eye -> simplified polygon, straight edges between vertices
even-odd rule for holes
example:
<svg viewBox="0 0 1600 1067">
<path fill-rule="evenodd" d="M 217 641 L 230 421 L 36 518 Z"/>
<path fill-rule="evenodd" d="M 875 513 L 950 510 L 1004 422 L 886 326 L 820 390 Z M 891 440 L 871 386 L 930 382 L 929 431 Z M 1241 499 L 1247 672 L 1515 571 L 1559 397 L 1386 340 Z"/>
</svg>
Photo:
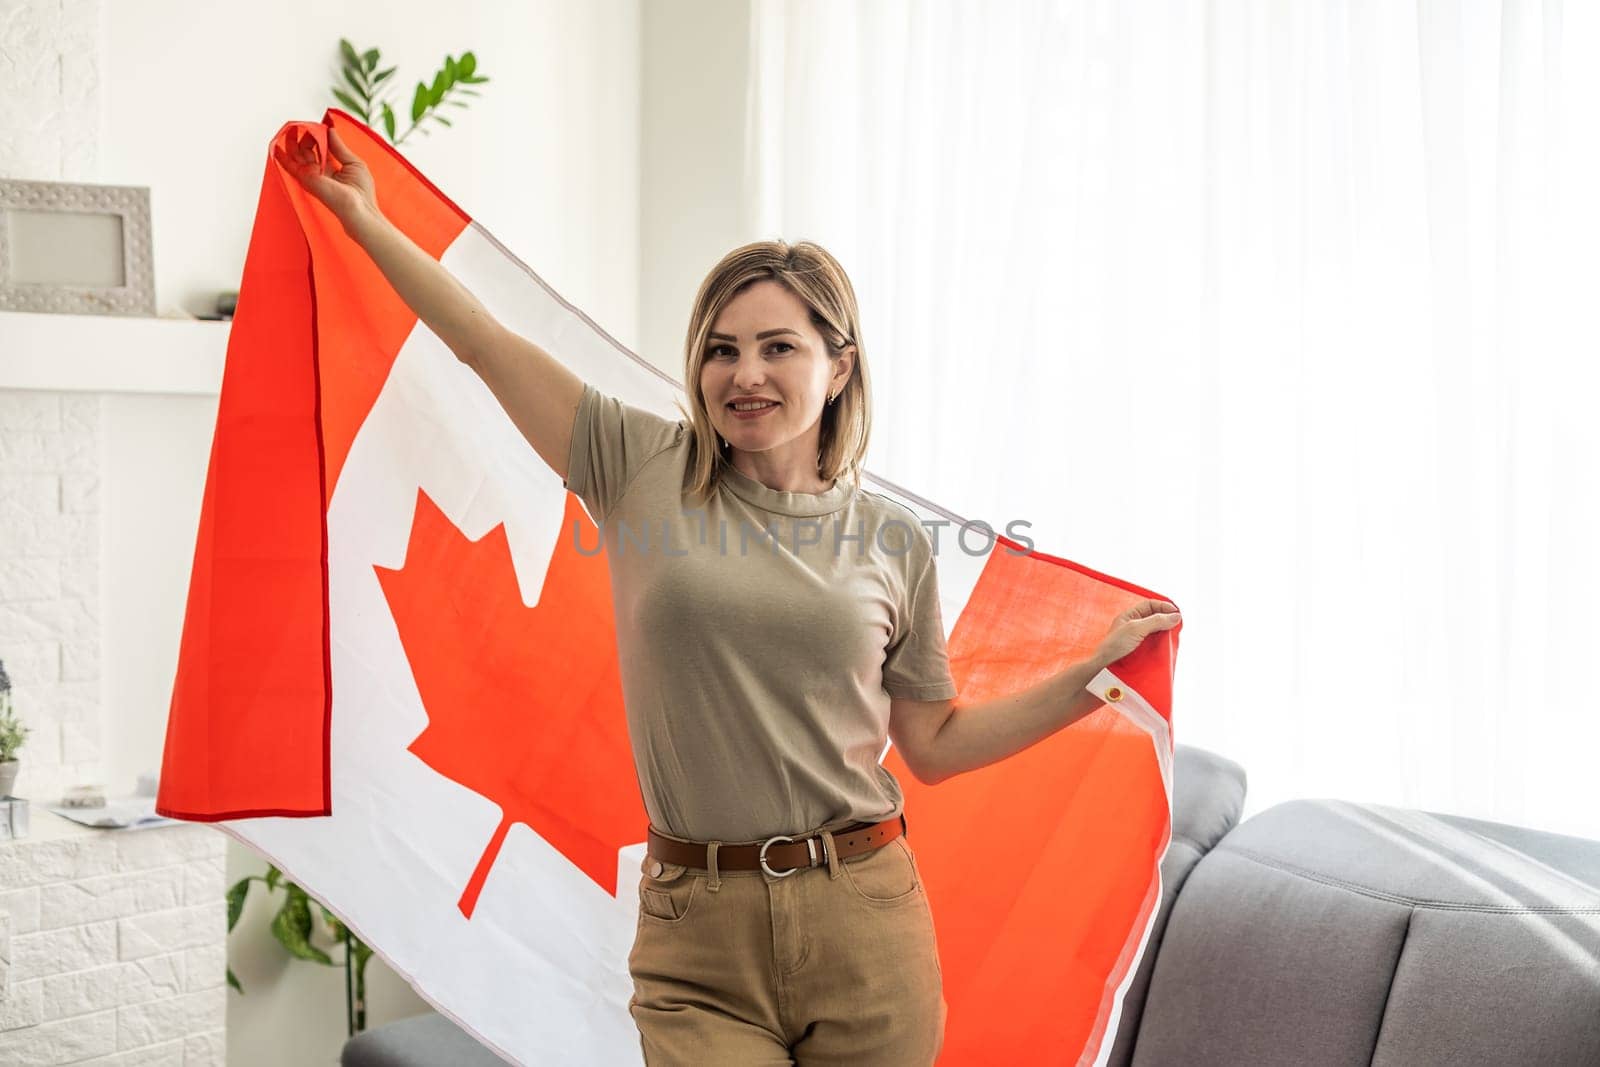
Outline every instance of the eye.
<svg viewBox="0 0 1600 1067">
<path fill-rule="evenodd" d="M 707 358 L 717 358 L 724 353 L 736 353 L 732 347 L 727 345 L 717 345 L 707 350 Z M 769 350 L 775 352 L 780 348 L 784 350 L 780 354 L 786 354 L 795 347 L 787 342 L 778 341 L 773 344 Z"/>
</svg>

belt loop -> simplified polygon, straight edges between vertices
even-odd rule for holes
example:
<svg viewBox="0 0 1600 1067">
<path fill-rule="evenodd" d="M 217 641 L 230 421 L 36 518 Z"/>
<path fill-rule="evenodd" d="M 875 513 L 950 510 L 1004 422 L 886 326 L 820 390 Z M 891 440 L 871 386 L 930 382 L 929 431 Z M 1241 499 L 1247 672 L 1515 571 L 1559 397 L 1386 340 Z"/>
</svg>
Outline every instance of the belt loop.
<svg viewBox="0 0 1600 1067">
<path fill-rule="evenodd" d="M 722 842 L 718 840 L 713 840 L 708 843 L 708 859 L 709 879 L 707 887 L 708 891 L 713 892 L 719 891 L 721 887 L 721 881 L 718 868 L 717 855 L 719 847 Z"/>
<path fill-rule="evenodd" d="M 830 880 L 836 879 L 839 875 L 839 866 L 837 858 L 836 847 L 831 831 L 824 829 L 820 832 L 823 840 L 823 847 L 829 871 Z"/>
</svg>

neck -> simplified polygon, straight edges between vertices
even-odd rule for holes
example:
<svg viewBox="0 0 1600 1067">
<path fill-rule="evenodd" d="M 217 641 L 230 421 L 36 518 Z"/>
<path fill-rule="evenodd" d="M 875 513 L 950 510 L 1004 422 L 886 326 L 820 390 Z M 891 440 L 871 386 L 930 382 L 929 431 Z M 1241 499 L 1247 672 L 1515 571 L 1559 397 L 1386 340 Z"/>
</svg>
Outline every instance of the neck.
<svg viewBox="0 0 1600 1067">
<path fill-rule="evenodd" d="M 739 472 L 776 491 L 815 494 L 826 492 L 833 487 L 833 482 L 824 479 L 815 470 L 807 472 L 772 462 L 767 453 L 752 453 L 730 448 L 727 461 Z"/>
</svg>

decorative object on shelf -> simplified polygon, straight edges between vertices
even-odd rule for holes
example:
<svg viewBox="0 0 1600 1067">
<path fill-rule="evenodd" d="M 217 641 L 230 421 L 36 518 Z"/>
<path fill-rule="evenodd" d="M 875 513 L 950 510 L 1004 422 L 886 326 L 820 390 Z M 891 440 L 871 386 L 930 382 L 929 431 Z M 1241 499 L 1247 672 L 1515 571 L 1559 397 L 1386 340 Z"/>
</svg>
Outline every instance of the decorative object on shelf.
<svg viewBox="0 0 1600 1067">
<path fill-rule="evenodd" d="M 16 718 L 11 701 L 11 684 L 2 660 L 0 663 L 0 798 L 11 797 L 20 766 L 16 755 L 31 730 Z"/>
<path fill-rule="evenodd" d="M 0 799 L 0 841 L 27 837 L 29 832 L 29 801 L 24 798 L 3 795 Z"/>
<path fill-rule="evenodd" d="M 293 957 L 329 966 L 338 966 L 326 952 L 312 943 L 313 928 L 312 899 L 302 888 L 285 878 L 276 866 L 269 865 L 265 875 L 246 876 L 228 890 L 228 932 L 233 930 L 242 912 L 251 881 L 261 881 L 269 892 L 282 888 L 287 896 L 272 921 L 270 928 L 274 936 Z M 328 909 L 318 904 L 330 937 L 344 946 L 343 963 L 346 979 L 348 1036 L 366 1029 L 365 968 L 374 952 Z M 226 970 L 226 982 L 243 995 L 242 986 L 230 967 Z"/>
<path fill-rule="evenodd" d="M 110 797 L 102 803 L 91 807 L 64 804 L 45 805 L 45 810 L 80 824 L 100 829 L 121 830 L 143 829 L 173 823 L 179 821 L 157 814 L 154 809 L 154 797 Z"/>
<path fill-rule="evenodd" d="M 0 179 L 0 309 L 63 314 L 93 314 L 155 317 L 155 308 L 149 187 Z"/>
<path fill-rule="evenodd" d="M 380 52 L 375 48 L 358 54 L 349 41 L 341 38 L 339 43 L 343 61 L 342 76 L 351 93 L 336 85 L 330 89 L 334 97 L 371 128 L 375 107 L 381 116 L 383 129 L 391 143 L 397 146 L 423 123 L 424 118 L 432 118 L 447 127 L 454 125 L 440 113 L 444 104 L 464 108 L 469 107 L 465 101 L 448 97 L 453 91 L 462 96 L 481 96 L 475 89 L 459 87 L 487 83 L 490 79 L 476 74 L 476 60 L 473 52 L 467 51 L 458 59 L 447 56 L 432 82 L 418 82 L 415 87 L 410 110 L 412 124 L 397 140 L 395 115 L 390 103 L 382 97 L 389 90 L 383 85 L 395 72 L 395 66 L 378 72 Z M 432 131 L 421 127 L 424 137 Z"/>
<path fill-rule="evenodd" d="M 102 808 L 106 807 L 106 798 L 104 788 L 97 784 L 80 784 L 67 787 L 60 802 L 60 806 L 73 809 Z"/>
<path fill-rule="evenodd" d="M 214 313 L 202 314 L 195 317 L 199 319 L 209 321 L 231 321 L 236 309 L 238 295 L 237 291 L 222 291 L 217 294 Z"/>
</svg>

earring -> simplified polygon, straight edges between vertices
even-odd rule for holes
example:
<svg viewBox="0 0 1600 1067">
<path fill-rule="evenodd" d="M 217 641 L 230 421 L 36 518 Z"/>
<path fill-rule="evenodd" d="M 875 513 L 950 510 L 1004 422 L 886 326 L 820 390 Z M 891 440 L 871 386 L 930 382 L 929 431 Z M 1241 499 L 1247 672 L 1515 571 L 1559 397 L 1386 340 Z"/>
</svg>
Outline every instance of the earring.
<svg viewBox="0 0 1600 1067">
<path fill-rule="evenodd" d="M 834 401 L 837 394 L 833 392 L 830 392 L 827 403 L 831 405 Z"/>
</svg>

